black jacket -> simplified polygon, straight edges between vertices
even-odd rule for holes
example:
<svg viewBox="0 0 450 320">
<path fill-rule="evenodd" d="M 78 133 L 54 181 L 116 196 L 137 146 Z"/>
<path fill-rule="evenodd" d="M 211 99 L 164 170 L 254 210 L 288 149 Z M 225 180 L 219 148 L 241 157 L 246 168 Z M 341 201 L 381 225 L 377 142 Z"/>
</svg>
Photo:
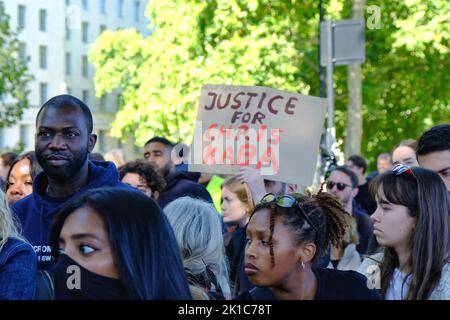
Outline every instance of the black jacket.
<svg viewBox="0 0 450 320">
<path fill-rule="evenodd" d="M 177 198 L 185 196 L 189 196 L 195 198 L 199 198 L 208 202 L 212 203 L 212 199 L 205 187 L 197 182 L 198 176 L 189 172 L 177 172 L 170 173 L 165 177 L 166 181 L 166 186 L 165 190 L 161 194 L 158 200 L 159 204 L 163 208 L 169 203 Z"/>
<path fill-rule="evenodd" d="M 119 181 L 119 175 L 115 166 L 112 162 L 96 161 L 89 161 L 89 181 L 81 190 L 65 198 L 53 198 L 47 195 L 45 191 L 48 184 L 45 172 L 41 172 L 35 179 L 33 183 L 33 193 L 17 202 L 13 205 L 12 210 L 21 223 L 22 232 L 25 237 L 33 247 L 36 253 L 38 260 L 38 269 L 52 270 L 55 262 L 51 254 L 49 245 L 50 227 L 53 220 L 56 215 L 68 201 L 74 198 L 79 194 L 91 189 L 103 187 L 119 187 L 137 190 Z"/>
<path fill-rule="evenodd" d="M 380 295 L 376 289 L 369 289 L 367 285 L 367 279 L 365 276 L 354 271 L 344 271 L 329 269 L 313 268 L 317 281 L 317 289 L 314 300 L 381 300 Z M 265 288 L 255 287 L 255 288 L 240 295 L 236 300 L 275 300 L 275 297 L 269 288 Z"/>
<path fill-rule="evenodd" d="M 226 247 L 226 251 L 228 258 L 230 262 L 230 278 L 233 290 L 232 297 L 236 297 L 245 292 L 253 288 L 254 286 L 250 281 L 244 272 L 245 258 L 246 234 L 247 224 L 245 227 L 236 229 L 233 233 L 230 243 Z"/>
</svg>

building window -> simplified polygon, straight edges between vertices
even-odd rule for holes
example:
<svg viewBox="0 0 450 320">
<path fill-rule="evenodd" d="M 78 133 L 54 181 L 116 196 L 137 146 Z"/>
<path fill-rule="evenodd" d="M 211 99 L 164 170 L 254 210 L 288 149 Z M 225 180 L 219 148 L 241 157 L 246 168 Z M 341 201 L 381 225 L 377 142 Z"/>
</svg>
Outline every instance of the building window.
<svg viewBox="0 0 450 320">
<path fill-rule="evenodd" d="M 31 144 L 30 137 L 30 126 L 28 125 L 20 125 L 20 140 L 24 145 L 27 150 L 29 148 Z"/>
<path fill-rule="evenodd" d="M 107 95 L 105 93 L 100 99 L 99 106 L 100 112 L 106 112 L 107 99 Z"/>
<path fill-rule="evenodd" d="M 88 60 L 86 55 L 83 55 L 82 58 L 82 75 L 85 79 L 86 78 L 89 76 L 88 64 Z"/>
<path fill-rule="evenodd" d="M 116 11 L 117 17 L 122 18 L 123 16 L 123 0 L 116 0 Z"/>
<path fill-rule="evenodd" d="M 40 9 L 39 12 L 39 30 L 45 32 L 47 30 L 46 25 L 47 25 L 46 22 L 47 14 L 46 10 L 42 9 Z"/>
<path fill-rule="evenodd" d="M 136 0 L 134 3 L 134 18 L 135 22 L 139 22 L 140 18 L 140 1 Z"/>
<path fill-rule="evenodd" d="M 24 29 L 26 25 L 26 7 L 23 5 L 19 5 L 18 8 L 18 25 L 19 29 Z"/>
<path fill-rule="evenodd" d="M 27 60 L 26 49 L 26 44 L 22 42 L 19 42 L 19 58 L 24 62 L 28 61 Z"/>
<path fill-rule="evenodd" d="M 82 40 L 84 43 L 88 43 L 88 39 L 89 23 L 87 22 L 83 22 L 82 25 Z"/>
<path fill-rule="evenodd" d="M 66 24 L 65 29 L 65 36 L 66 40 L 70 40 L 71 38 L 71 30 Z"/>
<path fill-rule="evenodd" d="M 66 75 L 71 75 L 71 54 L 67 52 L 65 58 L 65 67 Z"/>
<path fill-rule="evenodd" d="M 48 84 L 46 83 L 40 83 L 40 104 L 43 105 L 48 99 Z"/>
<path fill-rule="evenodd" d="M 89 91 L 87 90 L 82 90 L 82 100 L 85 104 L 89 106 Z"/>
<path fill-rule="evenodd" d="M 45 46 L 40 46 L 39 49 L 39 65 L 41 69 L 47 69 L 47 47 Z"/>
<path fill-rule="evenodd" d="M 86 11 L 88 11 L 88 0 L 82 0 L 82 9 Z"/>
<path fill-rule="evenodd" d="M 100 33 L 98 34 L 102 34 L 107 28 L 107 26 L 105 25 L 100 25 Z"/>
<path fill-rule="evenodd" d="M 106 14 L 106 0 L 100 0 L 99 5 L 100 3 L 100 13 L 102 14 Z"/>
</svg>

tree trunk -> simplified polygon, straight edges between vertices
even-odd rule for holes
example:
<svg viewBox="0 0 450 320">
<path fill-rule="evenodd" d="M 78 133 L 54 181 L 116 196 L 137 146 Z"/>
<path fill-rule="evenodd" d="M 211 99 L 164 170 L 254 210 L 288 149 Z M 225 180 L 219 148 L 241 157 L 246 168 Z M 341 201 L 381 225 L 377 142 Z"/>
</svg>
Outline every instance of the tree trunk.
<svg viewBox="0 0 450 320">
<path fill-rule="evenodd" d="M 349 65 L 347 71 L 347 82 L 349 99 L 348 101 L 346 135 L 345 146 L 345 157 L 347 158 L 354 154 L 360 154 L 361 147 L 362 127 L 362 92 L 361 69 L 360 64 L 355 64 L 353 65 Z M 364 14 L 365 0 L 352 0 L 352 19 L 359 19 L 364 18 Z"/>
</svg>

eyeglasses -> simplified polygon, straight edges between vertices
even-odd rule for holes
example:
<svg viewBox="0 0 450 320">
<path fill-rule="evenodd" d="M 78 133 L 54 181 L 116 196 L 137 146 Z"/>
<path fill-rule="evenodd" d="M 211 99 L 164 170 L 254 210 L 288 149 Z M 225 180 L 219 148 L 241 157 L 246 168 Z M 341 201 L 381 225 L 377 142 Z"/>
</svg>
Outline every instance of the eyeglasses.
<svg viewBox="0 0 450 320">
<path fill-rule="evenodd" d="M 288 195 L 284 195 L 278 196 L 272 193 L 268 193 L 261 199 L 260 204 L 268 206 L 266 205 L 274 204 L 278 206 L 279 207 L 285 208 L 289 208 L 296 207 L 311 227 L 315 230 L 316 234 L 316 238 L 319 233 L 318 229 L 316 227 L 300 206 L 296 198 L 292 196 Z"/>
<path fill-rule="evenodd" d="M 334 189 L 333 188 L 335 185 L 339 191 L 343 191 L 346 187 L 348 187 L 352 188 L 352 186 L 344 183 L 338 182 L 337 183 L 332 181 L 328 181 L 326 185 L 326 186 L 328 190 Z"/>
</svg>

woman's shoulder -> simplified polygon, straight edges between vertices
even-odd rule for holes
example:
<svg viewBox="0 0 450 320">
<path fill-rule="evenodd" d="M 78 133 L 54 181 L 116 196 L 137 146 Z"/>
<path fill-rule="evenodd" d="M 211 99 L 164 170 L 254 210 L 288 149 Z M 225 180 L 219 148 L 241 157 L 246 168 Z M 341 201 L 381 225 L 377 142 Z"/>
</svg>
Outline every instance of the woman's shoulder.
<svg viewBox="0 0 450 320">
<path fill-rule="evenodd" d="M 31 245 L 24 241 L 13 237 L 9 237 L 3 246 L 0 252 L 0 257 L 2 257 L 2 260 L 7 259 L 18 254 L 28 254 L 34 257 L 35 255 L 33 248 Z"/>
<path fill-rule="evenodd" d="M 433 291 L 430 296 L 429 300 L 450 300 L 450 261 L 448 261 L 444 266 L 441 273 L 441 277 L 439 282 L 437 286 Z"/>
<path fill-rule="evenodd" d="M 346 271 L 331 269 L 316 269 L 315 272 L 318 278 L 318 291 L 316 295 L 316 300 L 342 300 L 340 299 L 349 300 L 375 300 L 380 298 L 377 292 L 370 288 L 366 277 L 363 275 L 355 271 Z"/>
<path fill-rule="evenodd" d="M 355 271 L 347 270 L 328 269 L 324 268 L 319 268 L 314 271 L 320 278 L 320 280 L 329 283 L 331 282 L 336 283 L 340 283 L 352 285 L 359 284 L 366 284 L 366 278 L 361 274 Z"/>
</svg>

